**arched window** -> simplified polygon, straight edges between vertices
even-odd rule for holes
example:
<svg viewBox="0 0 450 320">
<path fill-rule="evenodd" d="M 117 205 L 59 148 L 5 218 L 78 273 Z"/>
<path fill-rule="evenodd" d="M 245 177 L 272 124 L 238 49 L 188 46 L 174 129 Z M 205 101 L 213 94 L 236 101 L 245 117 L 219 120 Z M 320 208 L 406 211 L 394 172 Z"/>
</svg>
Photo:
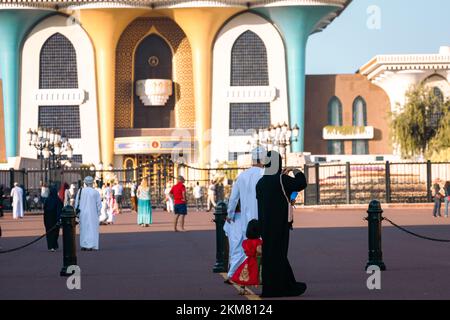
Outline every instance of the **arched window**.
<svg viewBox="0 0 450 320">
<path fill-rule="evenodd" d="M 442 90 L 438 87 L 433 87 L 433 94 L 442 102 L 444 102 L 444 96 Z"/>
<path fill-rule="evenodd" d="M 354 100 L 353 105 L 353 126 L 361 127 L 362 126 L 367 126 L 367 109 L 365 100 L 359 96 Z M 357 155 L 368 154 L 368 140 L 353 140 L 352 145 L 352 153 Z"/>
<path fill-rule="evenodd" d="M 262 40 L 253 32 L 248 30 L 239 36 L 232 47 L 231 56 L 231 86 L 268 86 L 269 82 L 267 56 L 266 48 Z"/>
<path fill-rule="evenodd" d="M 69 89 L 78 88 L 77 63 L 75 47 L 72 44 L 66 37 L 59 33 L 54 33 L 43 45 L 40 54 L 40 66 L 39 89 Z"/>
<path fill-rule="evenodd" d="M 342 111 L 342 103 L 336 96 L 330 99 L 328 106 L 328 126 L 343 126 Z M 337 140 L 329 140 L 328 143 L 328 154 L 344 154 L 344 142 Z"/>
<path fill-rule="evenodd" d="M 74 89 L 78 88 L 77 62 L 75 49 L 71 42 L 64 36 L 58 32 L 49 37 L 43 45 L 40 52 L 39 79 L 39 89 Z M 78 105 L 40 105 L 38 113 L 38 125 L 44 127 L 58 129 L 70 139 L 74 139 L 81 138 L 80 113 Z"/>
<path fill-rule="evenodd" d="M 269 86 L 267 54 L 266 48 L 262 40 L 254 32 L 247 30 L 239 36 L 233 45 L 231 52 L 231 86 Z M 230 112 L 229 135 L 234 136 L 248 135 L 251 130 L 267 127 L 271 124 L 270 116 L 270 103 L 266 102 L 251 102 L 247 103 L 230 103 Z"/>
</svg>

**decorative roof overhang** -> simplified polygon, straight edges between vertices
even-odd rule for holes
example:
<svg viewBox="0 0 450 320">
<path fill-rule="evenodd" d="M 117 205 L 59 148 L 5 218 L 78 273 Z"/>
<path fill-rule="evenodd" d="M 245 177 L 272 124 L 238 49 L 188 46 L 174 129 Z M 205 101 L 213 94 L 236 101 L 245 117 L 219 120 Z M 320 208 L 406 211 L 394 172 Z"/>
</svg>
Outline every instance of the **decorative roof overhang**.
<svg viewBox="0 0 450 320">
<path fill-rule="evenodd" d="M 251 1 L 239 0 L 196 0 L 192 1 L 180 0 L 176 1 L 172 0 L 119 0 L 115 1 L 109 0 L 104 1 L 102 0 L 0 0 L 0 9 L 17 8 L 29 9 L 38 8 L 44 8 L 56 10 L 67 8 L 71 9 L 94 8 L 138 8 L 161 9 L 203 7 L 235 7 L 248 8 L 286 6 L 332 6 L 336 7 L 336 11 L 327 16 L 318 23 L 313 32 L 322 31 L 329 24 L 349 5 L 352 0 L 290 0 L 286 1 L 274 0 L 255 0 Z"/>
<path fill-rule="evenodd" d="M 359 73 L 367 77 L 371 82 L 377 82 L 387 77 L 395 72 L 404 71 L 416 72 L 426 70 L 450 70 L 450 54 L 427 54 L 405 55 L 377 55 L 357 71 Z"/>
</svg>

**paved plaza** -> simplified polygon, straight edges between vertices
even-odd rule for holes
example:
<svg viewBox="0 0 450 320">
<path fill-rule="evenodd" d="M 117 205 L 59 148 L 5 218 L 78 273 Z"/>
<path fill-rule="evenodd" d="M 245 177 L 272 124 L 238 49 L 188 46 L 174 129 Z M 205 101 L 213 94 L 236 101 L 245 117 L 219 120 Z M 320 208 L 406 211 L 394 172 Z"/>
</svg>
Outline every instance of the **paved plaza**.
<svg viewBox="0 0 450 320">
<path fill-rule="evenodd" d="M 215 259 L 215 233 L 212 213 L 190 211 L 187 217 L 187 232 L 172 232 L 172 215 L 162 211 L 154 212 L 154 224 L 148 228 L 136 226 L 136 215 L 127 211 L 118 217 L 115 226 L 101 226 L 100 252 L 78 252 L 78 263 L 81 269 L 81 290 L 67 290 L 66 279 L 59 276 L 62 263 L 62 250 L 55 253 L 48 252 L 44 240 L 22 250 L 6 254 L 0 254 L 0 299 L 162 299 L 205 300 L 258 299 L 256 295 L 245 297 L 239 296 L 236 288 L 223 284 L 223 275 L 211 272 Z M 366 286 L 367 275 L 364 270 L 367 259 L 367 222 L 363 220 L 367 213 L 361 208 L 321 209 L 299 208 L 295 215 L 296 229 L 291 233 L 290 252 L 290 261 L 298 280 L 308 283 L 308 289 L 305 295 L 295 299 L 450 299 L 450 244 L 430 241 L 415 238 L 396 229 L 383 222 L 383 255 L 388 270 L 382 273 L 381 290 L 368 290 Z M 428 207 L 386 208 L 383 215 L 413 231 L 436 238 L 450 238 L 450 218 L 433 218 Z M 44 230 L 41 215 L 26 215 L 24 220 L 14 221 L 8 215 L 0 220 L 3 231 L 0 245 L 4 250 L 21 245 L 42 234 Z M 261 289 L 255 288 L 253 293 L 258 294 Z"/>
</svg>

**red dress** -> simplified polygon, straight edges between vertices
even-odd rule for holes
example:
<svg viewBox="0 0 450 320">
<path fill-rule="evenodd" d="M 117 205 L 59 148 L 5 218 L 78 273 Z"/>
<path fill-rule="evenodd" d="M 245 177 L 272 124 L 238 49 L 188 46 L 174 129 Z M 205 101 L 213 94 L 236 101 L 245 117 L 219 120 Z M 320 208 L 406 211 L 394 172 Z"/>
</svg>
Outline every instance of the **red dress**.
<svg viewBox="0 0 450 320">
<path fill-rule="evenodd" d="M 233 275 L 231 281 L 237 284 L 246 286 L 257 285 L 261 284 L 260 281 L 260 261 L 262 250 L 262 239 L 245 239 L 242 244 L 244 251 L 247 257 L 243 263 L 241 264 Z"/>
</svg>

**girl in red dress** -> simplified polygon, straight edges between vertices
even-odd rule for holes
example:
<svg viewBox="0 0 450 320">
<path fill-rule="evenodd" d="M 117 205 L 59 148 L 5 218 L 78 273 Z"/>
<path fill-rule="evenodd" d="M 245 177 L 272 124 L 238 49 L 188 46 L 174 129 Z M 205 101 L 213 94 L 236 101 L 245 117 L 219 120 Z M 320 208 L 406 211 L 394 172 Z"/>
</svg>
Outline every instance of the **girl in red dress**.
<svg viewBox="0 0 450 320">
<path fill-rule="evenodd" d="M 242 246 L 247 257 L 232 276 L 231 281 L 237 284 L 241 285 L 241 289 L 240 295 L 246 295 L 246 286 L 250 286 L 252 285 L 256 286 L 261 284 L 260 278 L 262 250 L 262 241 L 260 237 L 259 225 L 257 220 L 253 219 L 248 224 L 246 234 L 247 239 L 243 241 Z"/>
</svg>

